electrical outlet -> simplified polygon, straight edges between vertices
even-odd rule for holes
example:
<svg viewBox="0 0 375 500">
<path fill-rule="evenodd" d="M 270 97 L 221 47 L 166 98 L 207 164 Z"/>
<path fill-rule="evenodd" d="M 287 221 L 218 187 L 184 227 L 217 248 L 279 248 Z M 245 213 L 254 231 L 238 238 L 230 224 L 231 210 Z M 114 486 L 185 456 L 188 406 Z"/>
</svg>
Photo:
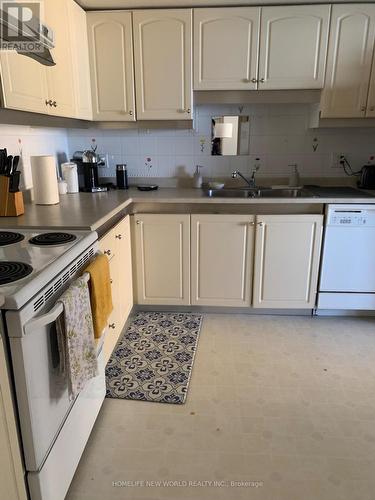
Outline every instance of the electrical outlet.
<svg viewBox="0 0 375 500">
<path fill-rule="evenodd" d="M 346 156 L 345 155 L 344 153 L 331 153 L 331 162 L 330 162 L 332 170 L 333 169 L 341 169 L 343 168 L 341 162 L 342 157 Z"/>
<path fill-rule="evenodd" d="M 112 164 L 114 161 L 114 155 L 110 155 L 107 153 L 103 154 L 98 154 L 98 155 L 100 162 L 99 168 L 102 168 L 106 169 L 110 168 L 110 160 Z"/>
</svg>

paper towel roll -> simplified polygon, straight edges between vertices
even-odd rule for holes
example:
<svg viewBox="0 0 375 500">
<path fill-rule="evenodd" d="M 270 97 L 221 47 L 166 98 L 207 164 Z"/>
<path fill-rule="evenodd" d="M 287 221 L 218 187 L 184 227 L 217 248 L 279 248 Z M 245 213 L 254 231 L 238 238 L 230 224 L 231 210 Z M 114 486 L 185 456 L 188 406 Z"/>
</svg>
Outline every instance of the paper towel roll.
<svg viewBox="0 0 375 500">
<path fill-rule="evenodd" d="M 34 203 L 42 205 L 51 205 L 59 203 L 59 197 L 56 167 L 56 160 L 54 156 L 30 156 L 34 191 Z"/>
</svg>

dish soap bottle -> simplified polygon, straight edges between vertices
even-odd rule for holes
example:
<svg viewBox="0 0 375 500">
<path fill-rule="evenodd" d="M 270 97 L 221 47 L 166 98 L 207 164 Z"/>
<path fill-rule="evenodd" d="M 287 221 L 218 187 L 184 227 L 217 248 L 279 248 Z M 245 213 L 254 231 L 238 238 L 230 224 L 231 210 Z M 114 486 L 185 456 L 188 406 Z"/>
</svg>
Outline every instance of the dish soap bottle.
<svg viewBox="0 0 375 500">
<path fill-rule="evenodd" d="M 292 167 L 292 172 L 289 179 L 289 186 L 292 187 L 299 187 L 300 185 L 300 177 L 297 164 L 292 164 L 288 166 L 291 167 Z"/>
<path fill-rule="evenodd" d="M 198 189 L 202 187 L 202 183 L 203 181 L 202 176 L 200 172 L 200 169 L 203 168 L 202 166 L 198 165 L 196 165 L 196 170 L 193 176 L 193 187 Z"/>
</svg>

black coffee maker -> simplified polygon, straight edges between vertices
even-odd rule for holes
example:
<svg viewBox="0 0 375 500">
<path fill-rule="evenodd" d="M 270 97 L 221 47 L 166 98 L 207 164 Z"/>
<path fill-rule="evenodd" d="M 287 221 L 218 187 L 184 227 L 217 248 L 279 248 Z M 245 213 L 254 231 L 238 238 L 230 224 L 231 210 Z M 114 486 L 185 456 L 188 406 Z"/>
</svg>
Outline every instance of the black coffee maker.
<svg viewBox="0 0 375 500">
<path fill-rule="evenodd" d="M 98 166 L 104 165 L 104 162 L 100 160 L 95 150 L 87 150 L 83 151 L 76 151 L 73 155 L 72 161 L 77 164 L 78 177 L 79 187 L 80 191 L 87 192 L 103 192 L 107 191 L 107 187 L 101 186 L 99 185 L 98 170 Z"/>
</svg>

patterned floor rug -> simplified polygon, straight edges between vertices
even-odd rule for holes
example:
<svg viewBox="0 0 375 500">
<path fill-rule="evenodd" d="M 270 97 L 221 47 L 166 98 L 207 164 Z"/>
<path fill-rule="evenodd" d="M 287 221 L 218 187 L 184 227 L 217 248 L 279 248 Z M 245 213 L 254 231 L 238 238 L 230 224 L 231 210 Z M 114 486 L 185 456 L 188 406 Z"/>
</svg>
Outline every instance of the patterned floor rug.
<svg viewBox="0 0 375 500">
<path fill-rule="evenodd" d="M 168 403 L 181 404 L 185 402 L 195 354 L 202 322 L 202 316 L 197 314 L 184 313 L 139 312 L 123 334 L 116 347 L 106 367 L 107 397 Z"/>
</svg>

